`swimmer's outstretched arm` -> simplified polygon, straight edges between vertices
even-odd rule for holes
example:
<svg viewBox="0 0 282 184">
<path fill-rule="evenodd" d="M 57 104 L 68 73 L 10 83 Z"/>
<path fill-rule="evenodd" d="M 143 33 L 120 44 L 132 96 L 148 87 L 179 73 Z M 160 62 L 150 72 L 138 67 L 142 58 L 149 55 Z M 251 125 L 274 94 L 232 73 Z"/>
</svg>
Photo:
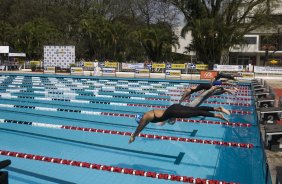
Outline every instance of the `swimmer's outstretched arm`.
<svg viewBox="0 0 282 184">
<path fill-rule="evenodd" d="M 138 134 L 139 136 L 139 134 L 149 123 L 149 121 L 147 120 L 145 120 L 144 116 L 140 121 L 140 122 L 134 133 L 131 135 L 129 142 L 129 144 L 135 141 L 135 138 Z"/>
<path fill-rule="evenodd" d="M 183 94 L 180 100 L 179 99 L 179 104 L 181 104 L 185 98 L 188 98 L 186 97 L 190 98 L 191 90 L 191 88 L 187 89 L 186 89 Z"/>
</svg>

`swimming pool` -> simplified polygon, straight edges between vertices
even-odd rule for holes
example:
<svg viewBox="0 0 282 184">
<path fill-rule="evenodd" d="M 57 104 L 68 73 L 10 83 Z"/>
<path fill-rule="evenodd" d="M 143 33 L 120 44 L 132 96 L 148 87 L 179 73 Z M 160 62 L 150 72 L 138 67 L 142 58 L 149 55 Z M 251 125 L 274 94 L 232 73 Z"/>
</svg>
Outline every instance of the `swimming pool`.
<svg viewBox="0 0 282 184">
<path fill-rule="evenodd" d="M 229 124 L 213 118 L 199 118 L 181 119 L 173 126 L 167 125 L 163 126 L 149 125 L 136 140 L 133 144 L 128 144 L 129 136 L 134 132 L 137 125 L 134 118 L 137 113 L 144 112 L 154 108 L 163 108 L 178 102 L 183 88 L 189 85 L 194 85 L 202 81 L 187 81 L 149 79 L 101 78 L 72 76 L 40 75 L 2 74 L 0 78 L 0 131 L 1 135 L 0 160 L 11 159 L 13 163 L 8 167 L 10 183 L 121 183 L 125 184 L 134 183 L 175 183 L 179 182 L 202 183 L 208 182 L 247 183 L 265 183 L 267 176 L 264 153 L 261 142 L 252 92 L 248 83 L 239 86 L 239 92 L 234 96 L 226 94 L 209 98 L 205 104 L 211 106 L 222 106 L 232 111 Z"/>
</svg>

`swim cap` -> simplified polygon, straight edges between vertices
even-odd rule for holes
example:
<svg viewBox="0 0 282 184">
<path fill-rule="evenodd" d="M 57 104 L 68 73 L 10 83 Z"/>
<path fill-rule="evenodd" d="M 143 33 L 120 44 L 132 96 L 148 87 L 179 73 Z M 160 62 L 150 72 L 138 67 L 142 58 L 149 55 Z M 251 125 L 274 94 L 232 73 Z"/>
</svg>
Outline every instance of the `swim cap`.
<svg viewBox="0 0 282 184">
<path fill-rule="evenodd" d="M 172 120 L 170 119 L 166 122 L 170 125 L 174 125 L 176 122 L 176 120 Z"/>
<path fill-rule="evenodd" d="M 222 85 L 222 82 L 220 81 L 215 81 L 214 80 L 213 85 Z"/>
<path fill-rule="evenodd" d="M 144 114 L 137 114 L 135 117 L 135 121 L 139 124 L 141 119 L 142 119 L 142 118 Z"/>
</svg>

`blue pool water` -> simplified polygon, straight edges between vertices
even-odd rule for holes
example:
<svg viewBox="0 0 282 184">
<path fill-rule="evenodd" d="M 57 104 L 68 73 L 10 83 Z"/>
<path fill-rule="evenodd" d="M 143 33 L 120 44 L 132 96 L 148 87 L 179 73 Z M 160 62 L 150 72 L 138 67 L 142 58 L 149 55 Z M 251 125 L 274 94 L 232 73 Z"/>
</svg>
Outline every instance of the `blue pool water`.
<svg viewBox="0 0 282 184">
<path fill-rule="evenodd" d="M 156 108 L 163 108 L 177 102 L 180 97 L 182 88 L 202 81 L 180 81 L 149 79 L 103 78 L 45 75 L 1 74 L 0 79 L 0 132 L 1 136 L 0 143 L 0 160 L 11 159 L 13 163 L 8 167 L 10 183 L 22 184 L 53 183 L 119 183 L 123 184 L 136 183 L 140 184 L 157 183 L 178 183 L 182 181 L 172 181 L 171 176 L 198 178 L 202 181 L 205 179 L 218 181 L 242 183 L 265 183 L 266 177 L 265 159 L 260 137 L 252 92 L 248 83 L 242 83 L 236 96 L 226 94 L 209 98 L 204 104 L 210 106 L 223 106 L 233 112 L 228 118 L 235 126 L 215 124 L 222 120 L 212 118 L 190 118 L 190 120 L 199 120 L 199 122 L 183 122 L 179 121 L 173 126 L 169 125 L 159 126 L 150 123 L 142 134 L 194 139 L 198 141 L 204 140 L 234 142 L 235 146 L 229 146 L 170 140 L 164 140 L 156 138 L 137 137 L 134 143 L 128 144 L 130 133 L 134 132 L 137 125 L 134 119 L 134 115 Z M 35 159 L 35 155 L 72 161 L 85 162 L 104 166 L 100 170 L 60 163 Z M 168 173 L 169 179 L 147 176 L 153 173 L 157 173 L 163 176 Z M 127 169 L 138 170 L 133 173 L 123 173 Z M 32 154 L 32 158 L 28 160 L 28 156 L 18 156 L 22 154 Z M 118 172 L 111 172 L 115 168 L 124 169 Z M 146 174 L 138 174 L 139 170 L 147 172 Z M 252 145 L 247 149 L 241 144 Z M 110 167 L 109 171 L 105 170 L 106 166 Z M 205 119 L 212 122 L 206 123 Z M 118 133 L 113 131 L 124 132 Z"/>
</svg>

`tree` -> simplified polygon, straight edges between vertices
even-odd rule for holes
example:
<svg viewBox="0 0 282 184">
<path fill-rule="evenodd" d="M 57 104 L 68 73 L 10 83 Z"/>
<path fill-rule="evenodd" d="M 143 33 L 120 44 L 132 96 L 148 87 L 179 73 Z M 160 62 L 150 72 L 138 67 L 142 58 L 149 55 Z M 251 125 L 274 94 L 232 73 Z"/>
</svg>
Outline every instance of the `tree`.
<svg viewBox="0 0 282 184">
<path fill-rule="evenodd" d="M 28 22 L 23 25 L 16 30 L 15 29 L 14 35 L 15 39 L 13 45 L 11 46 L 13 46 L 19 50 L 22 51 L 26 52 L 28 57 L 34 59 L 38 59 L 42 58 L 43 51 L 43 47 L 44 45 L 53 44 L 57 42 L 58 41 L 55 40 L 59 38 L 59 34 L 52 24 L 45 19 L 39 19 L 41 18 L 31 21 L 33 22 Z"/>
<path fill-rule="evenodd" d="M 210 65 L 211 66 L 215 63 L 220 63 L 221 58 L 223 53 L 228 53 L 230 47 L 236 44 L 243 43 L 243 36 L 248 33 L 265 25 L 271 22 L 269 18 L 269 14 L 274 6 L 273 2 L 277 0 L 251 0 L 247 1 L 243 0 L 209 0 L 211 1 L 203 0 L 165 0 L 163 1 L 168 2 L 177 7 L 183 14 L 186 20 L 186 24 L 182 30 L 182 37 L 189 31 L 192 31 L 193 42 L 187 47 L 191 50 L 195 51 L 202 62 Z"/>
<path fill-rule="evenodd" d="M 163 23 L 159 23 L 157 24 L 149 26 L 151 27 L 146 27 L 142 29 L 140 29 L 140 37 L 139 37 L 141 45 L 144 47 L 146 53 L 150 60 L 157 62 L 168 58 L 169 57 L 166 53 L 171 53 L 171 48 L 176 45 L 178 45 L 178 39 L 168 24 Z"/>
</svg>

